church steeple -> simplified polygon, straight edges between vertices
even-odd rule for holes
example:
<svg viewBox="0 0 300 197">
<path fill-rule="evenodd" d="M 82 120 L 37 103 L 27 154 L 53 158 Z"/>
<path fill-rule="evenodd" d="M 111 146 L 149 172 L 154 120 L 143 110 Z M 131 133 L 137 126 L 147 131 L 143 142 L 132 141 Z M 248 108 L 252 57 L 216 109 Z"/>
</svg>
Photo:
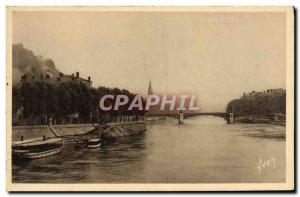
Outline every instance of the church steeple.
<svg viewBox="0 0 300 197">
<path fill-rule="evenodd" d="M 148 95 L 153 95 L 152 85 L 151 80 L 149 82 Z"/>
</svg>

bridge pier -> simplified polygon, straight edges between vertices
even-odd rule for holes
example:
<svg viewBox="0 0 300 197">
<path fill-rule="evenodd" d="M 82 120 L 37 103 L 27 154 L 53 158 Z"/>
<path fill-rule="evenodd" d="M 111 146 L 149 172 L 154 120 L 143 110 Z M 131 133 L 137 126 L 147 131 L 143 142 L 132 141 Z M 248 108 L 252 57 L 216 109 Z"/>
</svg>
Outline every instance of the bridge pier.
<svg viewBox="0 0 300 197">
<path fill-rule="evenodd" d="M 233 113 L 229 113 L 229 118 L 227 119 L 227 123 L 230 124 L 234 123 L 234 114 Z"/>
</svg>

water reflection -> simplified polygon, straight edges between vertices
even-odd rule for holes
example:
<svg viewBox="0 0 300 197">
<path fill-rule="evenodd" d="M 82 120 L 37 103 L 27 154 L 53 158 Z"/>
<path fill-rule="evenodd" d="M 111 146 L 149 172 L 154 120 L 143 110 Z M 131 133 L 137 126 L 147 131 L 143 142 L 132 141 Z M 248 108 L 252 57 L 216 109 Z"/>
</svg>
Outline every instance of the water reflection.
<svg viewBox="0 0 300 197">
<path fill-rule="evenodd" d="M 170 120 L 156 124 L 149 124 L 145 134 L 127 138 L 122 138 L 99 149 L 77 149 L 73 139 L 66 140 L 61 154 L 30 161 L 13 161 L 13 182 L 40 183 L 212 183 L 263 182 L 284 182 L 285 178 L 285 127 L 270 125 L 258 125 L 238 124 L 228 125 L 223 119 L 214 117 L 198 117 L 186 120 L 184 125 L 178 125 L 176 120 Z M 276 169 L 265 169 L 258 174 L 257 168 L 259 160 L 266 160 L 270 158 L 276 159 Z"/>
</svg>

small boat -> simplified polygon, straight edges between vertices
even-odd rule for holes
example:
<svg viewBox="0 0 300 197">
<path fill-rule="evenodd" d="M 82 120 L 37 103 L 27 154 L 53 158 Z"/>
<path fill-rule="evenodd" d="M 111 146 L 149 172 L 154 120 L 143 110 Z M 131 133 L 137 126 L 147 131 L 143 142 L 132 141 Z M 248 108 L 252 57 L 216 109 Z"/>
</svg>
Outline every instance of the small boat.
<svg viewBox="0 0 300 197">
<path fill-rule="evenodd" d="M 87 142 L 87 147 L 90 148 L 96 148 L 100 147 L 101 143 L 101 138 L 94 138 L 96 139 L 92 139 Z"/>
<path fill-rule="evenodd" d="M 46 139 L 45 137 L 43 138 L 38 138 L 30 139 L 26 140 L 16 141 L 12 143 L 12 154 L 13 158 L 28 159 L 33 159 L 45 157 L 57 154 L 61 151 L 63 145 L 62 140 L 61 138 L 52 138 Z"/>
</svg>

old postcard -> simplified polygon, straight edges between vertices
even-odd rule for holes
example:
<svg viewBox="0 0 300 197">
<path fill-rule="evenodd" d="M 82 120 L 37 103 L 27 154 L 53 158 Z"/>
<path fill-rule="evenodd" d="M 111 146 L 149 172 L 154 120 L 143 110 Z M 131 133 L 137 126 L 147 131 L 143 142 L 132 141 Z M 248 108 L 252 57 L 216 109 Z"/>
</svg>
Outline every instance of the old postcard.
<svg viewBox="0 0 300 197">
<path fill-rule="evenodd" d="M 12 191 L 213 191 L 294 190 L 294 7 L 7 7 L 7 190 Z"/>
</svg>

